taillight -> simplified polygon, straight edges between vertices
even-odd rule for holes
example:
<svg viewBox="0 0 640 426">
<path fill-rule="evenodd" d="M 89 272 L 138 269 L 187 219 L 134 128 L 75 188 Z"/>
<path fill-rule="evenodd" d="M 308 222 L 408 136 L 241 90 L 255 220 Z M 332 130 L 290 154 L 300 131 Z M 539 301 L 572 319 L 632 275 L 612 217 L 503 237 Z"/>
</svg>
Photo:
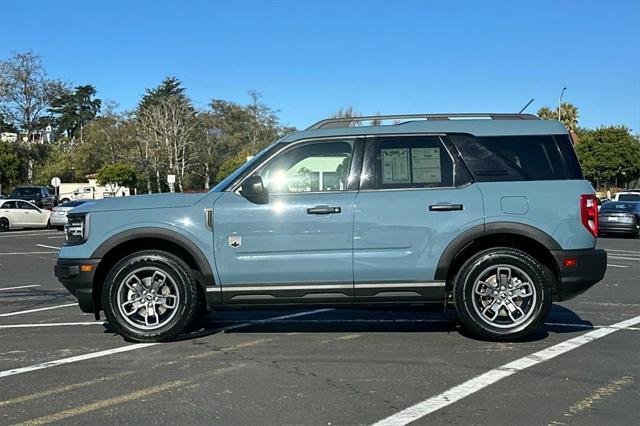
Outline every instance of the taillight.
<svg viewBox="0 0 640 426">
<path fill-rule="evenodd" d="M 582 223 L 589 232 L 596 238 L 598 234 L 598 222 L 597 199 L 595 195 L 591 194 L 583 194 L 580 199 L 580 203 L 581 219 Z"/>
</svg>

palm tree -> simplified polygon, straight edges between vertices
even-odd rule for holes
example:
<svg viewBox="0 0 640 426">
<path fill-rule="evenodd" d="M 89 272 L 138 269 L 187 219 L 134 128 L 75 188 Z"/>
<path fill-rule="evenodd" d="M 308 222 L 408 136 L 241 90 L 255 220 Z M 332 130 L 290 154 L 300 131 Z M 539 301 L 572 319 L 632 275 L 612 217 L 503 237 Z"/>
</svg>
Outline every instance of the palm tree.
<svg viewBox="0 0 640 426">
<path fill-rule="evenodd" d="M 578 121 L 579 117 L 578 108 L 574 105 L 570 103 L 566 102 L 560 105 L 560 113 L 561 121 L 565 127 L 571 131 L 575 131 L 578 126 Z M 558 120 L 558 115 L 557 111 L 545 106 L 543 106 L 538 110 L 537 114 L 540 118 L 548 120 Z"/>
</svg>

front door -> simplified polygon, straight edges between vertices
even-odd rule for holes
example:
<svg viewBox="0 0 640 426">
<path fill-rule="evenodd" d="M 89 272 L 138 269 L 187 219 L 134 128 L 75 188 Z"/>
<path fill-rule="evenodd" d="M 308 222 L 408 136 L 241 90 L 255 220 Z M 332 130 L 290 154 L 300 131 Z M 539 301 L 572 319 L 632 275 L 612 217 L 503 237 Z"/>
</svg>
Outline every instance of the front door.
<svg viewBox="0 0 640 426">
<path fill-rule="evenodd" d="M 320 140 L 297 143 L 282 150 L 250 174 L 260 176 L 269 192 L 268 200 L 261 204 L 250 201 L 237 192 L 227 192 L 217 199 L 213 206 L 215 259 L 222 287 L 224 303 L 248 303 L 350 301 L 353 295 L 353 271 L 352 256 L 354 200 L 357 192 L 349 189 L 349 178 L 355 141 L 351 139 L 342 140 Z"/>
<path fill-rule="evenodd" d="M 38 208 L 34 206 L 29 203 L 22 201 L 18 201 L 18 207 L 20 214 L 22 217 L 22 226 L 29 227 L 36 227 L 44 225 L 43 220 L 44 216 Z"/>
<path fill-rule="evenodd" d="M 366 300 L 443 300 L 445 289 L 445 282 L 435 280 L 436 268 L 441 255 L 449 243 L 464 230 L 484 223 L 482 195 L 476 185 L 470 183 L 463 165 L 448 151 L 446 138 L 440 136 L 416 135 L 412 136 L 386 136 L 367 139 L 367 144 L 362 186 L 356 200 L 354 235 L 354 275 L 355 297 Z"/>
</svg>

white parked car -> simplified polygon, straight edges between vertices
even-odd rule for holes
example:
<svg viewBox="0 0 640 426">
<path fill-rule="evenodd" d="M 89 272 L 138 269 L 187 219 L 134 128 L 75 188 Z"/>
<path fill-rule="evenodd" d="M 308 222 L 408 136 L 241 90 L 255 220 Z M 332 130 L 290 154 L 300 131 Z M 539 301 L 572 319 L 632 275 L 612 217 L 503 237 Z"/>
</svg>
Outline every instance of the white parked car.
<svg viewBox="0 0 640 426">
<path fill-rule="evenodd" d="M 77 200 L 75 201 L 69 201 L 59 205 L 51 210 L 50 226 L 62 229 L 67 222 L 67 215 L 69 211 L 76 207 L 85 203 L 87 201 L 81 200 Z"/>
<path fill-rule="evenodd" d="M 45 228 L 49 226 L 49 220 L 52 213 L 48 210 L 39 208 L 27 201 L 11 199 L 0 199 L 0 233 L 11 229 L 32 228 Z"/>
<path fill-rule="evenodd" d="M 623 201 L 640 202 L 640 192 L 636 191 L 625 191 L 623 192 L 619 192 L 614 195 L 613 200 L 614 201 Z"/>
</svg>

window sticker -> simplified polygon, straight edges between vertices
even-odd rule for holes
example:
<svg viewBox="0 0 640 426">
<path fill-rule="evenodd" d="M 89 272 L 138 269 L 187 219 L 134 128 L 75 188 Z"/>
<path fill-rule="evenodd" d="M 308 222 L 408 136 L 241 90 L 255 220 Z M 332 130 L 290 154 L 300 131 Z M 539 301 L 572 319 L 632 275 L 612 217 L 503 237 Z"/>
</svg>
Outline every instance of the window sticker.
<svg viewBox="0 0 640 426">
<path fill-rule="evenodd" d="M 401 149 L 382 149 L 382 184 L 391 184 L 410 183 L 409 156 L 409 148 L 403 148 Z"/>
<path fill-rule="evenodd" d="M 433 148 L 415 148 L 411 149 L 412 170 L 413 183 L 440 183 L 442 180 L 442 174 L 440 158 L 440 148 L 437 147 Z"/>
</svg>

